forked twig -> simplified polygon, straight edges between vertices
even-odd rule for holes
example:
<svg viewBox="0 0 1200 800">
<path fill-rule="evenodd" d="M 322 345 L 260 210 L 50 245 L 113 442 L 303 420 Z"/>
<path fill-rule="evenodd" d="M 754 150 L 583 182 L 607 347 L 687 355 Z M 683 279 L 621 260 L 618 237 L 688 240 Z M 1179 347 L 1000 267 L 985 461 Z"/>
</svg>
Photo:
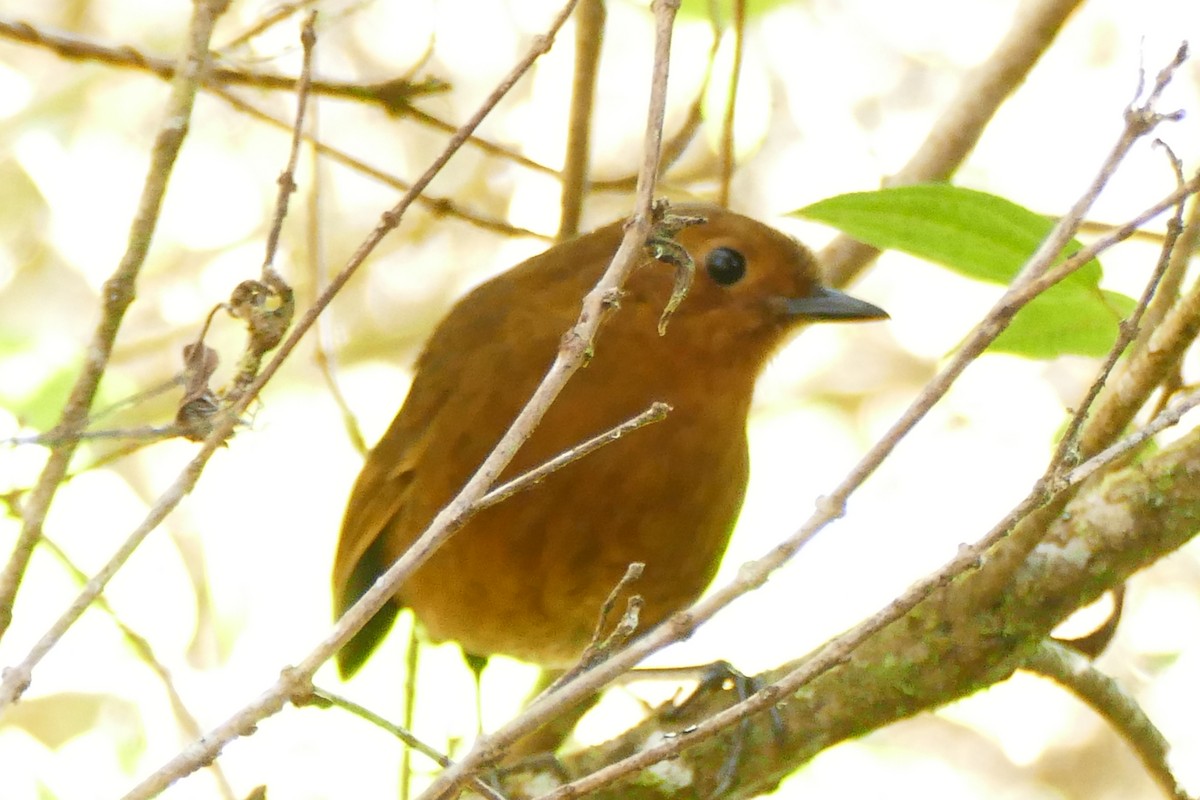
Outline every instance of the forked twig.
<svg viewBox="0 0 1200 800">
<path fill-rule="evenodd" d="M 62 438 L 51 450 L 50 456 L 26 502 L 22 527 L 11 556 L 0 576 L 0 639 L 5 634 L 12 619 L 13 602 L 52 501 L 65 475 L 100 382 L 106 369 L 121 322 L 136 293 L 136 287 L 156 226 L 160 209 L 173 168 L 182 147 L 195 99 L 208 63 L 208 45 L 217 20 L 225 10 L 229 0 L 201 0 L 195 3 L 189 28 L 187 50 L 173 84 L 164 122 L 156 134 L 147 174 L 122 259 L 104 285 L 101 315 L 85 353 L 83 367 L 75 382 L 54 431 Z M 9 702 L 16 685 L 24 686 L 29 677 L 20 672 L 6 679 L 0 695 L 0 709 Z"/>
</svg>

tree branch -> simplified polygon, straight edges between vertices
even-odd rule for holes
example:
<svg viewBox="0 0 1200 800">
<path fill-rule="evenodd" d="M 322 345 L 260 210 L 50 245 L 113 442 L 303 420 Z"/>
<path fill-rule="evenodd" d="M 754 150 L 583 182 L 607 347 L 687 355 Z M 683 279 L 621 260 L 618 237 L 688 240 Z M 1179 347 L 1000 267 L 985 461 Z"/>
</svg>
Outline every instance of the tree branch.
<svg viewBox="0 0 1200 800">
<path fill-rule="evenodd" d="M 972 151 L 1001 104 L 1021 84 L 1082 0 L 1038 0 L 1018 5 L 1018 15 L 1004 38 L 990 56 L 964 77 L 958 92 L 907 164 L 885 184 L 893 186 L 949 179 Z M 818 258 L 831 285 L 844 286 L 879 255 L 879 251 L 842 234 L 822 250 Z"/>
<path fill-rule="evenodd" d="M 970 578 L 948 581 L 902 616 L 878 630 L 795 693 L 776 694 L 770 704 L 782 714 L 786 736 L 781 742 L 768 715 L 751 717 L 747 746 L 727 798 L 751 797 L 771 790 L 787 775 L 832 745 L 970 694 L 1005 679 L 1020 668 L 1058 622 L 1148 565 L 1179 548 L 1198 533 L 1200 510 L 1200 431 L 1196 431 L 1139 465 L 1121 470 L 1069 504 L 1003 597 L 991 606 L 978 607 Z M 678 797 L 678 788 L 644 775 L 636 781 L 610 785 L 619 760 L 671 735 L 685 745 L 671 769 L 674 775 L 715 776 L 724 757 L 725 744 L 719 736 L 689 749 L 689 744 L 728 713 L 732 692 L 705 695 L 679 710 L 669 706 L 611 742 L 565 757 L 563 767 L 578 782 L 543 796 L 541 800 L 557 800 L 599 789 L 588 797 L 636 799 Z M 810 664 L 811 655 L 757 676 L 765 685 L 775 682 Z M 693 795 L 704 796 L 706 789 L 694 776 Z"/>
<path fill-rule="evenodd" d="M 83 428 L 98 387 L 108 365 L 114 342 L 125 314 L 136 294 L 136 286 L 150 246 L 173 168 L 187 133 L 195 98 L 209 64 L 208 45 L 218 18 L 227 8 L 228 0 L 201 0 L 195 3 L 188 36 L 188 47 L 177 68 L 163 122 L 157 132 L 142 193 L 130 229 L 126 252 L 102 289 L 102 312 L 85 355 L 84 362 L 54 431 L 59 436 L 25 506 L 23 524 L 12 554 L 0 577 L 0 639 L 11 624 L 14 599 L 36 543 L 41 536 L 44 520 L 78 443 L 77 435 Z"/>
</svg>

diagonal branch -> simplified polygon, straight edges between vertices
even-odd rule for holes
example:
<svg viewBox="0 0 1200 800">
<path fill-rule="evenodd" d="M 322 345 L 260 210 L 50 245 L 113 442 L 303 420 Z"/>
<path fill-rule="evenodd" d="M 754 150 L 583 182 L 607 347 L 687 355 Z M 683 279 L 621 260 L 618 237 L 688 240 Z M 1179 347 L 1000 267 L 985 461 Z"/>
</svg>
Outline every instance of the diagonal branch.
<svg viewBox="0 0 1200 800">
<path fill-rule="evenodd" d="M 944 578 L 932 594 L 862 640 L 826 665 L 813 676 L 815 656 L 807 656 L 758 676 L 766 685 L 778 681 L 776 690 L 760 692 L 749 700 L 761 711 L 773 706 L 781 715 L 787 735 L 781 741 L 768 714 L 752 717 L 745 754 L 728 798 L 750 797 L 771 790 L 781 779 L 830 746 L 967 695 L 1012 675 L 1062 619 L 1141 569 L 1179 548 L 1200 531 L 1200 431 L 1196 431 L 1139 465 L 1119 471 L 1070 504 L 1003 599 L 990 607 L 971 606 L 975 593 L 963 582 L 948 579 L 958 570 L 938 570 Z M 721 738 L 704 738 L 742 716 L 730 707 L 729 691 L 704 696 L 680 710 L 668 706 L 617 739 L 563 759 L 566 772 L 581 779 L 540 799 L 561 800 L 605 787 L 588 798 L 666 798 L 668 794 L 653 782 L 607 786 L 622 771 L 619 759 L 635 751 L 641 767 L 660 757 L 663 745 L 647 746 L 653 742 L 676 742 L 676 774 L 715 775 L 725 755 Z M 799 693 L 792 676 L 810 673 Z M 866 622 L 831 643 L 854 638 Z M 702 797 L 704 785 L 693 790 Z"/>
<path fill-rule="evenodd" d="M 904 167 L 886 183 L 892 186 L 949 179 L 967 158 L 1002 103 L 1019 87 L 1082 0 L 1038 0 L 1019 5 L 1013 25 L 992 54 L 964 78 L 957 93 L 916 152 Z M 831 284 L 837 286 L 845 285 L 878 256 L 879 251 L 843 235 L 838 237 L 821 251 L 819 259 Z"/>
<path fill-rule="evenodd" d="M 25 506 L 23 525 L 12 554 L 0 576 L 0 638 L 11 624 L 13 603 L 47 513 L 78 443 L 77 434 L 82 430 L 112 352 L 113 345 L 125 313 L 135 296 L 137 281 L 146 258 L 158 220 L 159 213 L 175 163 L 184 142 L 195 99 L 209 64 L 209 43 L 217 20 L 228 6 L 228 0 L 202 0 L 196 3 L 188 34 L 188 48 L 177 69 L 163 120 L 152 148 L 150 162 L 138 207 L 131 225 L 125 254 L 102 288 L 102 314 L 86 351 L 85 360 L 55 429 L 58 438 Z"/>
</svg>

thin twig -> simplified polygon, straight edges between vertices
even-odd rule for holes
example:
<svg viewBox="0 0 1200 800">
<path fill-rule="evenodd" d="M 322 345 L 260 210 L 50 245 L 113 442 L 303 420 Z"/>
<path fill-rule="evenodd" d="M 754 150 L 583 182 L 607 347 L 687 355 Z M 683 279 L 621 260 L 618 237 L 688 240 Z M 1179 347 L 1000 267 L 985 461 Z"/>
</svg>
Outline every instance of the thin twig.
<svg viewBox="0 0 1200 800">
<path fill-rule="evenodd" d="M 1167 762 L 1169 744 L 1134 698 L 1125 692 L 1116 681 L 1094 668 L 1086 658 L 1067 647 L 1048 639 L 1043 641 L 1023 668 L 1051 679 L 1068 690 L 1104 718 L 1136 754 L 1149 775 L 1168 797 L 1178 800 L 1189 800 L 1188 794 L 1183 790 Z"/>
<path fill-rule="evenodd" d="M 198 721 L 187 707 L 169 670 L 156 655 L 149 641 L 124 622 L 112 607 L 104 595 L 99 595 L 92 605 L 108 616 L 137 656 L 158 678 L 162 684 L 172 711 L 184 734 L 190 737 L 199 736 L 202 732 Z M 54 541 L 47 537 L 43 537 L 40 544 L 56 558 L 77 582 L 81 585 L 87 581 L 87 576 Z M 209 766 L 221 796 L 227 800 L 234 800 L 235 794 L 218 760 L 214 760 Z"/>
<path fill-rule="evenodd" d="M 1145 425 L 1096 454 L 1083 463 L 1063 475 L 1061 480 L 1069 486 L 1077 486 L 1101 469 L 1117 462 L 1141 446 L 1156 434 L 1178 423 L 1182 416 L 1200 404 L 1200 391 L 1186 394 L 1170 404 Z"/>
<path fill-rule="evenodd" d="M 54 431 L 63 438 L 54 446 L 25 506 L 23 525 L 11 556 L 0 575 L 0 639 L 11 624 L 13 602 L 32 553 L 41 534 L 46 515 L 78 444 L 77 434 L 83 429 L 100 381 L 108 365 L 114 343 L 124 315 L 136 294 L 136 285 L 156 227 L 160 209 L 173 168 L 184 141 L 198 89 L 208 66 L 208 44 L 217 20 L 225 10 L 229 0 L 201 0 L 195 4 L 189 28 L 187 49 L 173 83 L 164 121 L 157 132 L 142 193 L 130 229 L 126 251 L 101 291 L 101 315 L 86 351 L 82 367 Z M 6 703 L 0 695 L 0 708 Z"/>
<path fill-rule="evenodd" d="M 663 142 L 662 162 L 659 185 L 660 189 L 667 189 L 691 178 L 691 175 L 667 175 L 667 171 L 679 160 L 697 133 L 703 120 L 702 107 L 704 93 L 708 78 L 707 73 L 705 83 L 689 108 L 687 116 L 679 131 Z M 590 184 L 591 192 L 631 192 L 636 188 L 637 174 L 631 174 L 621 177 L 604 180 L 593 180 Z"/>
<path fill-rule="evenodd" d="M 317 11 L 310 11 L 303 25 L 301 37 L 303 48 L 302 67 L 296 89 L 296 109 L 289 152 L 286 164 L 277 181 L 279 188 L 270 228 L 267 235 L 263 267 L 264 273 L 272 268 L 283 224 L 286 217 L 291 194 L 296 190 L 295 174 L 305 127 L 307 105 L 312 83 L 312 66 L 316 39 L 315 24 Z"/>
<path fill-rule="evenodd" d="M 235 417 L 248 405 L 294 349 L 317 317 L 383 238 L 394 228 L 415 199 L 530 66 L 552 46 L 553 38 L 575 5 L 571 0 L 553 22 L 547 34 L 536 39 L 532 47 L 452 139 L 404 198 L 389 210 L 310 309 L 299 319 L 272 359 L 249 385 L 241 398 L 218 423 L 197 454 L 105 568 L 89 582 L 89 588 L 42 639 L 57 638 L 83 612 L 77 605 L 97 593 L 135 548 L 194 485 L 205 464 L 237 422 Z M 253 729 L 255 723 L 281 709 L 291 696 L 302 696 L 311 686 L 311 675 L 326 661 L 393 595 L 397 585 L 420 561 L 399 561 L 389 572 L 391 586 L 381 579 L 338 623 L 330 634 L 294 668 L 283 670 L 277 681 L 265 692 L 137 785 L 126 796 L 126 800 L 140 800 L 156 795 L 174 781 L 212 759 L 230 741 Z M 442 513 L 427 540 L 434 545 L 436 534 L 449 535 L 457 516 L 484 492 L 515 451 L 517 442 L 532 431 L 527 423 L 507 437 L 506 449 L 494 455 L 462 494 L 460 504 Z M 19 666 L 9 670 L 0 689 L 0 708 L 13 700 L 27 684 L 30 669 L 45 653 L 40 642 Z M 606 285 L 595 292 L 579 330 L 594 335 L 604 298 L 612 288 Z M 626 269 L 632 269 L 633 257 L 641 250 L 636 229 L 627 236 Z M 584 340 L 575 359 L 582 364 Z M 425 558 L 433 550 L 427 547 L 418 557 Z"/>
<path fill-rule="evenodd" d="M 474 484 L 489 485 L 511 457 L 506 448 L 528 436 L 527 423 L 538 420 L 569 377 L 583 363 L 607 300 L 632 268 L 650 231 L 652 199 L 659 166 L 673 24 L 680 0 L 654 0 L 652 7 L 655 18 L 656 39 L 649 109 L 634 216 L 618 249 L 600 282 L 585 298 L 579 322 L 564 338 L 558 354 L 546 377 L 495 449 L 455 501 L 435 518 L 431 531 L 446 517 L 445 525 L 454 520 L 455 506 Z M 556 713 L 563 705 L 554 702 L 563 692 L 557 692 L 533 705 L 543 709 L 543 717 L 535 721 L 527 712 L 495 734 L 481 737 L 459 764 L 440 775 L 421 797 L 425 800 L 441 797 L 456 787 L 496 753 L 502 751 Z M 429 536 L 428 531 L 388 572 L 399 572 L 405 560 L 421 558 L 421 553 L 414 553 Z M 384 600 L 394 592 L 395 585 L 385 588 Z M 368 593 L 378 590 L 385 579 L 380 579 Z M 580 691 L 570 702 L 580 699 L 587 693 Z"/>
<path fill-rule="evenodd" d="M 420 655 L 420 644 L 416 623 L 410 625 L 405 650 L 405 676 L 404 685 L 403 728 L 411 731 L 414 725 L 417 691 L 417 677 Z M 411 761 L 411 748 L 405 747 L 401 755 L 400 780 L 400 800 L 409 800 L 411 793 L 412 766 Z"/>
<path fill-rule="evenodd" d="M 306 245 L 304 249 L 303 263 L 308 276 L 308 284 L 317 293 L 323 287 L 327 273 L 324 215 L 322 205 L 325 164 L 318 148 L 312 145 L 309 149 L 309 190 L 306 194 L 306 222 L 303 227 Z M 344 429 L 351 444 L 358 453 L 365 456 L 369 449 L 355 415 L 341 388 L 337 375 L 337 360 L 333 352 L 327 316 L 320 316 L 314 321 L 313 360 L 330 396 L 340 413 Z M 319 141 L 320 102 L 314 102 L 308 117 L 307 130 L 301 135 L 309 142 Z"/>
<path fill-rule="evenodd" d="M 728 207 L 736 157 L 735 152 L 735 132 L 736 106 L 744 54 L 746 11 L 746 0 L 736 0 L 733 4 L 733 19 L 732 32 L 734 37 L 732 62 L 725 108 L 722 120 L 719 153 L 720 166 L 717 202 L 722 206 Z"/>
<path fill-rule="evenodd" d="M 314 686 L 312 694 L 316 698 L 357 716 L 386 731 L 405 744 L 406 751 L 415 750 L 444 768 L 451 766 L 453 762 L 444 754 L 416 737 L 408 727 L 396 725 L 369 709 L 339 694 Z M 470 781 L 473 790 L 492 800 L 506 800 L 505 796 L 477 778 Z"/>
<path fill-rule="evenodd" d="M 538 800 L 563 800 L 581 796 L 677 754 L 685 749 L 712 738 L 748 717 L 765 711 L 783 698 L 790 696 L 819 676 L 849 659 L 866 640 L 905 615 L 937 589 L 946 586 L 963 571 L 977 566 L 987 549 L 1002 539 L 1011 525 L 1044 499 L 1036 491 L 976 544 L 961 548 L 954 558 L 910 587 L 887 606 L 843 634 L 829 641 L 793 671 L 747 698 L 687 729 L 686 733 L 644 748 L 634 755 L 616 762 L 544 795 Z M 1106 451 L 1090 459 L 1064 478 L 1062 489 L 1070 488 L 1144 441 L 1140 431 L 1112 452 Z M 1156 431 L 1174 423 L 1182 414 L 1200 404 L 1199 390 L 1151 424 Z M 612 662 L 624 661 L 632 651 L 648 650 L 647 639 L 656 635 L 652 631 L 612 658 Z M 711 616 L 706 606 L 716 604 L 702 601 L 685 613 L 701 621 Z M 611 662 L 594 669 L 588 676 L 615 668 Z"/>
<path fill-rule="evenodd" d="M 475 512 L 481 511 L 535 485 L 549 475 L 642 427 L 665 419 L 672 407 L 662 402 L 654 402 L 649 408 L 628 420 L 557 455 L 548 461 L 488 491 L 475 505 Z"/>
<path fill-rule="evenodd" d="M 1133 347 L 1131 361 L 1136 361 L 1142 356 L 1155 332 L 1165 320 L 1172 309 L 1178 303 L 1190 260 L 1200 241 L 1200 202 L 1194 196 L 1188 204 L 1182 231 L 1171 253 L 1171 262 L 1163 279 L 1160 291 L 1147 309 L 1142 328 Z M 1155 237 L 1160 246 L 1165 234 Z"/>
<path fill-rule="evenodd" d="M 769 575 L 789 560 L 844 509 L 847 499 L 943 395 L 966 367 L 996 338 L 1017 310 L 1045 288 L 1040 280 L 1026 280 L 1025 286 L 1012 288 L 993 308 L 939 374 L 935 376 L 894 425 L 859 462 L 830 495 L 820 500 L 816 511 L 799 530 L 762 557 L 742 565 L 736 580 L 714 590 L 688 609 L 673 616 L 582 676 L 535 703 L 493 736 L 504 743 L 535 728 L 555 713 L 555 709 L 590 695 L 652 653 L 687 636 L 729 603 L 765 582 Z M 802 668 L 802 678 L 791 678 L 783 691 L 791 691 L 845 659 L 862 640 L 911 609 L 932 590 L 977 561 L 986 548 L 1004 537 L 1016 521 L 1047 500 L 1047 487 L 1037 486 L 1028 500 L 977 545 L 966 549 L 945 568 L 917 584 L 891 605 L 826 646 Z M 1133 222 L 1071 257 L 1052 273 L 1058 281 L 1094 258 L 1097 252 L 1130 235 Z M 703 729 L 710 736 L 771 704 L 780 693 L 773 691 L 751 697 L 736 715 L 721 715 L 721 725 Z M 1200 186 L 1200 175 L 1137 218 L 1137 225 L 1163 211 Z M 621 775 L 660 759 L 675 751 L 668 745 L 644 751 Z M 1051 263 L 1059 251 L 1041 247 L 1042 265 L 1031 262 L 1021 274 L 1035 275 Z M 1065 217 L 1060 226 L 1072 227 L 1078 220 Z M 469 768 L 467 758 L 459 767 Z M 696 741 L 690 732 L 686 742 Z M 576 795 L 566 793 L 547 797 Z"/>
<path fill-rule="evenodd" d="M 0 17 L 0 36 L 45 48 L 64 58 L 93 61 L 115 67 L 142 70 L 165 80 L 173 80 L 176 65 L 169 59 L 149 55 L 130 45 L 109 46 L 63 31 L 54 31 L 24 22 Z M 390 114 L 410 118 L 435 130 L 453 134 L 457 128 L 412 105 L 410 100 L 443 92 L 451 87 L 434 77 L 416 83 L 401 78 L 373 84 L 324 80 L 313 81 L 310 88 L 313 94 L 380 106 Z M 204 77 L 205 90 L 233 86 L 290 92 L 297 91 L 298 77 L 217 66 Z M 481 151 L 539 173 L 559 177 L 558 171 L 509 149 L 473 135 L 467 141 Z"/>
<path fill-rule="evenodd" d="M 965 76 L 955 97 L 950 100 L 918 150 L 901 170 L 885 182 L 891 186 L 949 179 L 973 149 L 999 107 L 1024 80 L 1082 0 L 1040 0 L 1018 6 L 1013 24 L 991 55 Z M 845 285 L 878 255 L 879 251 L 842 235 L 823 248 L 818 259 L 823 266 L 828 281 L 835 286 Z"/>
<path fill-rule="evenodd" d="M 537 694 L 538 698 L 551 693 L 611 654 L 615 649 L 623 645 L 636 630 L 644 598 L 638 595 L 627 597 L 626 611 L 614 626 L 609 625 L 610 616 L 623 593 L 643 576 L 645 567 L 643 562 L 629 563 L 624 574 L 609 592 L 599 611 L 596 624 L 588 644 L 574 665 L 557 677 L 541 692 Z"/>
<path fill-rule="evenodd" d="M 1080 449 L 1081 438 L 1089 413 L 1116 366 L 1120 357 L 1141 332 L 1142 321 L 1153 301 L 1158 295 L 1161 284 L 1172 262 L 1176 244 L 1181 231 L 1184 203 L 1182 199 L 1176 206 L 1176 213 L 1168 222 L 1158 261 L 1132 314 L 1119 325 L 1117 338 L 1068 424 L 1048 464 L 1047 473 L 1053 473 L 1078 463 L 1079 459 L 1093 454 Z M 1180 173 L 1179 183 L 1185 183 Z"/>
<path fill-rule="evenodd" d="M 536 161 L 520 153 L 477 136 L 472 136 L 468 141 L 477 149 L 490 155 L 507 160 L 517 165 L 535 172 L 555 178 L 560 178 L 561 174 L 558 170 Z M 452 134 L 458 129 L 453 125 L 443 121 L 425 111 L 414 106 L 409 106 L 402 114 L 443 133 Z"/>
<path fill-rule="evenodd" d="M 1148 310 L 1147 318 L 1162 316 L 1161 322 L 1146 325 L 1147 335 L 1138 342 L 1132 356 L 1120 365 L 1115 375 L 1110 381 L 1110 389 L 1100 396 L 1088 424 L 1082 433 L 1080 449 L 1090 453 L 1112 440 L 1117 433 L 1125 429 L 1151 393 L 1175 372 L 1184 354 L 1200 332 L 1200 283 L 1196 283 L 1180 301 L 1160 295 Z M 1188 221 L 1174 248 L 1168 273 L 1182 277 L 1200 234 L 1200 201 L 1193 195 Z M 1158 300 L 1170 308 L 1155 309 Z"/>
<path fill-rule="evenodd" d="M 112 439 L 129 440 L 145 440 L 151 442 L 180 436 L 183 431 L 181 426 L 172 424 L 155 426 L 151 425 L 120 429 L 110 429 L 91 431 L 82 431 L 69 434 L 58 426 L 44 433 L 13 436 L 0 442 L 0 444 L 21 446 L 36 444 L 46 446 L 60 446 L 67 442 L 76 443 L 83 441 Z"/>
<path fill-rule="evenodd" d="M 644 562 L 633 562 L 628 565 L 625 572 L 602 604 L 592 636 L 583 656 L 579 661 L 584 662 L 588 661 L 588 651 L 593 651 L 599 648 L 604 641 L 605 633 L 609 628 L 609 618 L 620 597 L 628 588 L 642 577 L 645 567 Z"/>
<path fill-rule="evenodd" d="M 417 197 L 416 202 L 434 214 L 458 218 L 482 229 L 509 236 L 526 236 L 547 241 L 552 237 L 530 230 L 511 225 L 501 220 L 481 216 L 462 208 L 451 199 L 422 194 Z M 380 170 L 330 145 L 324 143 L 306 133 L 303 139 L 323 156 L 402 192 L 411 192 L 413 185 Z M 283 130 L 291 130 L 291 125 L 270 115 L 227 90 L 217 87 L 210 87 L 209 92 L 249 116 Z"/>
<path fill-rule="evenodd" d="M 18 20 L 0 18 L 0 36 L 45 48 L 63 58 L 98 62 L 109 66 L 142 70 L 165 80 L 175 80 L 177 64 L 170 59 L 148 55 L 129 45 L 109 46 L 63 31 L 53 31 Z M 371 85 L 352 82 L 315 80 L 312 84 L 313 93 L 339 98 L 377 103 L 395 112 L 400 112 L 411 98 L 443 92 L 450 88 L 440 80 L 431 78 L 422 82 L 392 81 Z M 215 65 L 202 79 L 204 85 L 238 85 L 289 92 L 296 92 L 299 78 L 272 73 L 246 71 Z"/>
<path fill-rule="evenodd" d="M 663 141 L 661 154 L 659 182 L 660 186 L 667 183 L 666 173 L 681 157 L 697 133 L 703 120 L 703 101 L 712 77 L 712 68 L 720 45 L 720 29 L 714 17 L 712 21 L 713 40 L 709 52 L 704 78 L 688 110 L 688 114 L 678 132 Z M 633 191 L 637 186 L 638 172 L 627 176 L 603 181 L 592 180 L 591 187 L 592 191 L 607 191 L 624 192 Z"/>
<path fill-rule="evenodd" d="M 1090 207 L 1121 161 L 1138 140 L 1150 134 L 1159 123 L 1181 119 L 1181 112 L 1161 113 L 1154 106 L 1168 82 L 1187 57 L 1187 43 L 1179 47 L 1173 59 L 1157 75 L 1154 86 L 1144 100 L 1139 103 L 1142 87 L 1124 112 L 1125 127 L 1092 183 L 1039 249 L 1039 254 L 1053 254 L 1065 247 Z M 978 582 L 977 590 L 998 596 L 1004 589 L 1013 573 L 1042 538 L 1049 519 L 1057 510 L 1049 507 L 1044 514 L 1023 521 L 1007 540 L 989 555 L 991 563 L 985 580 Z M 1057 267 L 1038 271 L 1030 264 L 1017 276 L 1006 296 L 1017 290 L 1044 291 L 1077 267 L 1078 253 Z M 1200 187 L 1200 172 L 1180 187 L 1170 197 L 1170 205 L 1157 204 L 1155 215 L 1183 201 Z M 1111 235 L 1101 238 L 1079 252 L 1098 252 L 1101 247 L 1115 241 Z M 1094 446 L 1088 430 L 1081 436 L 1080 451 L 1086 457 Z M 1138 227 L 1150 218 L 1143 214 L 1136 223 Z M 1125 233 L 1134 223 L 1118 230 Z"/>
<path fill-rule="evenodd" d="M 606 15 L 605 0 L 581 0 L 576 15 L 576 53 L 562 181 L 560 222 L 556 240 L 560 242 L 573 238 L 577 235 L 582 214 L 582 207 L 588 188 L 592 115 L 594 107 L 596 86 Z"/>
<path fill-rule="evenodd" d="M 317 4 L 320 0 L 299 0 L 298 2 L 284 3 L 269 9 L 260 19 L 245 30 L 215 48 L 216 52 L 225 53 L 240 47 L 256 37 L 264 33 L 272 27 L 279 24 L 308 7 Z"/>
</svg>

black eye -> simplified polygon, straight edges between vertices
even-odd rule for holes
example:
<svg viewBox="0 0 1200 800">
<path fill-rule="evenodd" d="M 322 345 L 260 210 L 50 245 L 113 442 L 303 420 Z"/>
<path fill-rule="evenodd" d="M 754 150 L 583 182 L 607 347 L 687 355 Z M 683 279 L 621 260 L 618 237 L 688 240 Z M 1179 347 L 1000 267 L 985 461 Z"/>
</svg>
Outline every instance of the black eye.
<svg viewBox="0 0 1200 800">
<path fill-rule="evenodd" d="M 709 252 L 706 258 L 705 265 L 707 272 L 716 283 L 723 286 L 728 286 L 734 284 L 744 276 L 746 267 L 745 258 L 739 251 L 728 247 L 718 247 Z"/>
</svg>

